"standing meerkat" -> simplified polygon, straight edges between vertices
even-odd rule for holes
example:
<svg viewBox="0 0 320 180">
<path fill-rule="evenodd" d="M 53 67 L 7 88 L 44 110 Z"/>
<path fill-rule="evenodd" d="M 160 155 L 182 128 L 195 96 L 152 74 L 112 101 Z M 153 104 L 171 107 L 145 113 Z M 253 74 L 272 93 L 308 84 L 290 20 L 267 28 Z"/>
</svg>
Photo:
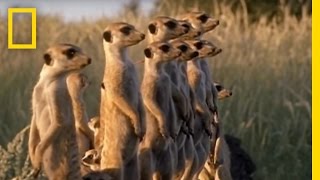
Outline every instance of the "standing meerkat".
<svg viewBox="0 0 320 180">
<path fill-rule="evenodd" d="M 89 128 L 88 123 L 88 116 L 86 110 L 85 103 L 83 97 L 84 92 L 89 85 L 88 77 L 85 75 L 81 73 L 72 73 L 67 77 L 66 81 L 69 93 L 71 98 L 73 110 L 75 121 L 76 134 L 80 158 L 84 156 L 86 151 L 87 151 L 93 147 L 94 139 L 94 132 Z M 82 165 L 81 166 L 81 174 L 84 175 L 88 173 L 88 169 Z"/>
<path fill-rule="evenodd" d="M 148 28 L 148 35 L 149 43 L 158 42 L 163 42 L 167 41 L 171 39 L 177 38 L 189 32 L 190 28 L 185 25 L 183 25 L 188 23 L 185 23 L 180 22 L 173 18 L 166 16 L 159 16 L 154 19 L 149 23 Z M 175 100 L 170 102 L 170 111 L 171 117 L 179 115 L 187 116 L 187 112 L 185 99 L 180 91 L 173 91 L 172 94 L 172 99 Z M 177 120 L 177 116 L 169 124 L 168 128 L 171 136 L 174 140 L 178 135 L 180 131 Z M 174 161 L 175 166 L 177 165 L 178 147 L 176 147 L 176 143 L 171 143 L 170 148 L 174 155 L 173 163 Z M 175 84 L 171 82 L 172 89 L 177 89 Z M 170 62 L 167 62 L 169 67 Z M 164 68 L 167 69 L 167 67 Z"/>
<path fill-rule="evenodd" d="M 142 92 L 146 113 L 147 131 L 144 139 L 140 145 L 140 154 L 139 159 L 141 163 L 141 178 L 146 180 L 151 179 L 172 179 L 174 170 L 173 159 L 174 158 L 171 149 L 171 144 L 173 144 L 168 127 L 170 123 L 175 116 L 170 116 L 174 110 L 170 106 L 172 99 L 171 81 L 168 75 L 164 71 L 164 64 L 177 58 L 181 53 L 178 49 L 174 49 L 171 45 L 165 42 L 154 42 L 147 47 L 144 51 L 145 57 L 145 70 L 141 87 L 141 94 Z"/>
<path fill-rule="evenodd" d="M 30 133 L 28 146 L 31 163 L 37 174 L 40 170 L 42 164 L 46 175 L 52 180 L 61 179 L 81 179 L 80 168 L 79 155 L 76 137 L 75 122 L 72 109 L 72 104 L 66 83 L 66 79 L 69 73 L 75 71 L 79 70 L 91 63 L 91 59 L 78 47 L 70 44 L 60 44 L 50 47 L 43 56 L 45 62 L 40 74 L 40 78 L 34 88 L 32 96 L 32 116 Z"/>
<path fill-rule="evenodd" d="M 134 65 L 127 54 L 127 48 L 140 42 L 145 38 L 144 34 L 135 29 L 135 27 L 127 23 L 117 22 L 108 25 L 103 33 L 103 44 L 106 58 L 105 63 L 105 70 L 103 79 L 103 83 L 105 87 L 101 101 L 101 105 L 100 120 L 101 128 L 104 132 L 103 146 L 101 156 L 101 169 L 107 171 L 114 179 L 139 179 L 139 166 L 137 154 L 139 143 L 145 135 L 145 125 L 143 104 L 139 88 L 139 83 L 137 73 Z"/>
<path fill-rule="evenodd" d="M 75 125 L 76 129 L 78 146 L 79 150 L 80 158 L 84 155 L 87 150 L 89 150 L 92 145 L 94 141 L 94 132 L 89 128 L 88 123 L 89 123 L 88 116 L 86 110 L 85 103 L 83 99 L 83 95 L 85 90 L 89 85 L 88 77 L 85 75 L 81 73 L 71 73 L 67 78 L 67 84 L 69 92 L 71 97 L 73 109 L 75 120 Z"/>
<path fill-rule="evenodd" d="M 196 117 L 194 125 L 194 144 L 196 149 L 198 161 L 198 166 L 193 168 L 196 168 L 196 173 L 197 171 L 196 177 L 204 165 L 209 154 L 210 148 L 210 139 L 212 135 L 212 117 L 210 111 L 206 102 L 206 92 L 205 76 L 202 70 L 201 71 L 200 61 L 202 61 L 202 58 L 207 57 L 214 56 L 221 52 L 221 49 L 217 48 L 211 43 L 207 41 L 203 40 L 187 40 L 186 43 L 188 43 L 191 48 L 199 52 L 199 57 L 192 60 L 193 61 L 188 61 L 187 68 L 187 73 L 189 85 L 190 85 L 195 94 L 194 100 L 195 112 L 195 117 Z M 192 171 L 195 172 L 195 170 Z"/>
<path fill-rule="evenodd" d="M 98 137 L 100 137 L 100 133 L 102 133 L 100 127 L 100 117 L 98 116 L 91 118 L 89 122 L 88 121 L 88 125 L 90 129 L 94 134 L 94 141 L 93 145 L 94 149 L 100 150 L 98 149 L 102 150 L 102 148 L 103 142 L 100 142 L 101 139 Z"/>
<path fill-rule="evenodd" d="M 200 32 L 201 32 L 201 35 L 196 39 L 201 39 L 203 34 L 212 30 L 216 28 L 219 24 L 219 20 L 217 20 L 209 16 L 204 12 L 200 12 L 194 11 L 195 12 L 191 12 L 181 15 L 179 19 L 184 20 L 190 23 L 192 27 Z M 206 91 L 207 91 L 206 96 L 206 102 L 208 105 L 211 112 L 213 113 L 218 110 L 217 109 L 216 105 L 217 91 L 214 86 L 212 82 L 211 74 L 209 66 L 207 62 L 208 61 L 200 61 L 201 70 L 204 72 L 205 77 Z"/>
<path fill-rule="evenodd" d="M 170 77 L 172 82 L 183 95 L 185 99 L 187 106 L 188 116 L 184 118 L 183 114 L 178 114 L 178 123 L 179 133 L 176 141 L 175 142 L 177 146 L 177 161 L 175 169 L 175 173 L 174 178 L 179 180 L 182 176 L 186 165 L 191 167 L 192 163 L 190 163 L 194 157 L 188 154 L 186 159 L 185 149 L 186 141 L 190 141 L 188 135 L 192 134 L 192 127 L 186 126 L 194 123 L 188 121 L 193 121 L 193 109 L 190 98 L 190 90 L 187 79 L 186 75 L 182 69 L 181 69 L 184 64 L 188 61 L 198 56 L 198 52 L 192 49 L 183 41 L 179 39 L 170 40 L 170 44 L 175 48 L 181 50 L 181 56 L 176 59 L 176 61 L 173 61 L 166 65 L 166 71 Z M 176 109 L 179 104 L 175 103 Z M 191 132 L 190 129 L 191 128 Z"/>
</svg>

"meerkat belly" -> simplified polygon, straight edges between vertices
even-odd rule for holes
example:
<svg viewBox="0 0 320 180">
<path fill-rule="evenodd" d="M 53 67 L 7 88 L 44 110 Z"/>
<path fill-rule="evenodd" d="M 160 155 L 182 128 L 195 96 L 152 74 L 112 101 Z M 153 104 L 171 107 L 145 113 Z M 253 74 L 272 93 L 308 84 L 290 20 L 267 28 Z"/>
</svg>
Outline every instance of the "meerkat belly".
<svg viewBox="0 0 320 180">
<path fill-rule="evenodd" d="M 168 148 L 168 142 L 165 138 L 164 139 L 160 133 L 159 128 L 159 126 L 155 116 L 148 110 L 146 110 L 146 122 L 147 120 L 146 129 L 146 133 L 145 138 L 142 144 L 143 147 L 146 148 L 150 148 L 154 150 L 167 150 Z"/>
</svg>

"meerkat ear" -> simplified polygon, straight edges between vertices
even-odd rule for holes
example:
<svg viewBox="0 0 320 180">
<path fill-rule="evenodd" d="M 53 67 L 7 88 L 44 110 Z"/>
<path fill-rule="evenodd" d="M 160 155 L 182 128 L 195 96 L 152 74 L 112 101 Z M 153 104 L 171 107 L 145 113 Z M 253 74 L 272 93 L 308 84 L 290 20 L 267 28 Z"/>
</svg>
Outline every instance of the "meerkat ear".
<svg viewBox="0 0 320 180">
<path fill-rule="evenodd" d="M 144 51 L 145 56 L 148 58 L 152 58 L 153 56 L 153 54 L 150 48 L 146 48 Z"/>
<path fill-rule="evenodd" d="M 51 55 L 49 53 L 45 53 L 43 56 L 44 60 L 46 65 L 52 65 L 52 62 L 51 64 L 52 60 Z"/>
<path fill-rule="evenodd" d="M 151 34 L 156 34 L 157 32 L 157 28 L 155 24 L 153 23 L 152 23 L 148 25 L 148 29 Z"/>
<path fill-rule="evenodd" d="M 112 43 L 112 36 L 111 31 L 106 31 L 103 33 L 103 37 L 106 42 Z"/>
</svg>

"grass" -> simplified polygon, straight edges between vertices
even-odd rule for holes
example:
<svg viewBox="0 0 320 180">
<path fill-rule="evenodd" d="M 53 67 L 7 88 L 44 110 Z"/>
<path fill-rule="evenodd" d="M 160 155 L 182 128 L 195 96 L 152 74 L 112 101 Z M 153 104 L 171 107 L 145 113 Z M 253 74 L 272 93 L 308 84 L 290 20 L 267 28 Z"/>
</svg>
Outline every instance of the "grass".
<svg viewBox="0 0 320 180">
<path fill-rule="evenodd" d="M 234 95 L 229 99 L 219 103 L 225 132 L 241 138 L 244 147 L 250 154 L 257 165 L 257 169 L 253 179 L 291 179 L 311 179 L 311 59 L 311 17 L 304 14 L 300 20 L 288 14 L 287 7 L 283 7 L 283 15 L 271 20 L 263 17 L 255 24 L 246 23 L 246 12 L 232 12 L 230 7 L 222 6 L 211 15 L 221 20 L 221 25 L 215 30 L 204 36 L 223 49 L 223 53 L 216 57 L 209 60 L 212 67 L 212 73 L 215 80 L 232 89 Z M 65 23 L 62 17 L 46 15 L 38 16 L 37 35 L 37 50 L 7 50 L 7 30 L 6 17 L 0 17 L 0 111 L 0 146 L 5 147 L 20 130 L 30 123 L 30 100 L 32 89 L 36 82 L 43 63 L 42 54 L 49 45 L 58 42 L 66 42 L 76 44 L 92 57 L 93 63 L 85 70 L 92 82 L 86 93 L 87 106 L 90 117 L 98 114 L 99 98 L 99 85 L 102 78 L 104 63 L 101 34 L 108 22 L 122 20 L 133 24 L 139 29 L 145 31 L 147 24 L 151 17 L 134 17 L 128 12 L 114 19 L 102 18 L 94 21 L 82 20 L 81 22 Z M 15 19 L 14 37 L 24 42 L 30 39 L 30 25 L 27 19 Z M 146 46 L 146 41 L 130 49 L 130 56 L 137 61 L 143 58 L 142 48 Z M 172 16 L 182 13 L 183 9 L 169 9 Z M 138 66 L 141 75 L 144 67 Z M 158 12 L 154 15 L 163 15 L 163 12 Z M 0 158 L 4 159 L 4 154 Z"/>
</svg>

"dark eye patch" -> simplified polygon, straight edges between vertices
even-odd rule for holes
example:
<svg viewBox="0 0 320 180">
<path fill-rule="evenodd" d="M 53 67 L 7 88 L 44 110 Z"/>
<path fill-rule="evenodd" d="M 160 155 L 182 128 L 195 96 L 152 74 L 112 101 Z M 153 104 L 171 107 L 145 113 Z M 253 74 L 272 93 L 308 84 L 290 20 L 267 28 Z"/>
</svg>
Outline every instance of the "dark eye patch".
<svg viewBox="0 0 320 180">
<path fill-rule="evenodd" d="M 201 42 L 196 42 L 194 45 L 198 50 L 203 48 L 203 43 Z"/>
<path fill-rule="evenodd" d="M 68 59 L 72 59 L 75 55 L 77 52 L 77 50 L 73 48 L 70 48 L 68 49 L 62 53 L 65 54 Z"/>
<path fill-rule="evenodd" d="M 190 30 L 190 26 L 187 24 L 183 24 L 181 25 L 187 29 L 188 32 Z"/>
<path fill-rule="evenodd" d="M 177 25 L 175 22 L 171 21 L 167 21 L 167 22 L 163 24 L 170 29 L 175 29 Z"/>
<path fill-rule="evenodd" d="M 162 45 L 158 48 L 161 50 L 166 53 L 169 52 L 170 48 L 170 46 L 166 45 Z"/>
<path fill-rule="evenodd" d="M 207 15 L 204 14 L 198 17 L 198 18 L 202 23 L 206 23 L 209 18 Z"/>
<path fill-rule="evenodd" d="M 188 48 L 186 45 L 182 45 L 178 46 L 178 48 L 179 49 L 183 52 L 186 52 Z"/>
<path fill-rule="evenodd" d="M 224 88 L 220 85 L 217 85 L 215 86 L 218 92 L 219 92 Z"/>
<path fill-rule="evenodd" d="M 127 26 L 123 27 L 120 29 L 120 33 L 121 32 L 125 35 L 129 35 L 131 30 L 131 27 Z"/>
</svg>

